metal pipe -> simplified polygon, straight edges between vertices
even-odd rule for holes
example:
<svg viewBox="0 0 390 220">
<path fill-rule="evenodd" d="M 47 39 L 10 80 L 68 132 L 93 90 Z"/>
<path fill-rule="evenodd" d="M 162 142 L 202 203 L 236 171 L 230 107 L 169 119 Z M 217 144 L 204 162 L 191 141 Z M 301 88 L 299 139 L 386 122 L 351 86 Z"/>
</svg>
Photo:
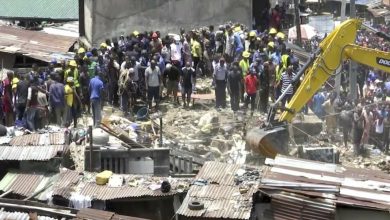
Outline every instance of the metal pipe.
<svg viewBox="0 0 390 220">
<path fill-rule="evenodd" d="M 93 171 L 92 164 L 92 153 L 93 145 L 92 126 L 89 126 L 90 143 L 89 156 L 89 171 L 91 172 Z"/>
<path fill-rule="evenodd" d="M 162 114 L 160 114 L 160 119 L 159 117 L 160 125 L 160 133 L 159 131 L 160 135 L 160 141 L 159 139 L 160 142 L 159 144 L 161 149 L 163 146 L 162 147 L 163 143 L 163 127 L 162 118 Z"/>
</svg>

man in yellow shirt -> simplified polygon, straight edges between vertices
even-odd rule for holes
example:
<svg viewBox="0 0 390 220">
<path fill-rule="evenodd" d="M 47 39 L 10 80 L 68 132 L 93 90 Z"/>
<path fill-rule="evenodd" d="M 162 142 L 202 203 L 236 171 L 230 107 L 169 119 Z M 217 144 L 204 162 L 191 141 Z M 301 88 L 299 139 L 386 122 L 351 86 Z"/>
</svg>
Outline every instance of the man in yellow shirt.
<svg viewBox="0 0 390 220">
<path fill-rule="evenodd" d="M 195 70 L 198 66 L 200 59 L 201 61 L 202 55 L 202 50 L 201 46 L 199 42 L 198 35 L 194 34 L 192 43 L 191 48 L 191 52 L 194 64 L 194 66 Z"/>
<path fill-rule="evenodd" d="M 64 117 L 65 126 L 69 126 L 73 118 L 74 126 L 75 128 L 77 125 L 77 121 L 76 102 L 80 100 L 75 88 L 74 87 L 74 81 L 73 77 L 68 77 L 66 81 L 68 81 L 67 82 L 64 88 L 65 92 L 65 112 Z"/>
</svg>

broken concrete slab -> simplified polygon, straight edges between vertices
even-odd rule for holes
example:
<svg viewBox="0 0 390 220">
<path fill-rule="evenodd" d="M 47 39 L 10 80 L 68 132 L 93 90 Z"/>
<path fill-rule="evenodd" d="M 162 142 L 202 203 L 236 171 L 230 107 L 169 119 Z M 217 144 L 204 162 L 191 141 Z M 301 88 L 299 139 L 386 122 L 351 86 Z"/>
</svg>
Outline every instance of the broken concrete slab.
<svg viewBox="0 0 390 220">
<path fill-rule="evenodd" d="M 339 163 L 340 152 L 338 151 L 336 147 L 332 146 L 305 146 L 302 145 L 298 146 L 298 155 L 300 158 L 317 161 L 331 163 Z"/>
</svg>

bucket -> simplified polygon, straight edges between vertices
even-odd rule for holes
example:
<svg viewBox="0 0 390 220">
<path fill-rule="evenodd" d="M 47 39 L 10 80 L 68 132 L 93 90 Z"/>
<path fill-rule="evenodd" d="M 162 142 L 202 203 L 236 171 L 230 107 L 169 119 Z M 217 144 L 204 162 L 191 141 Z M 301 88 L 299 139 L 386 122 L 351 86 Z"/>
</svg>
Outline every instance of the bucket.
<svg viewBox="0 0 390 220">
<path fill-rule="evenodd" d="M 144 107 L 140 108 L 137 112 L 137 120 L 145 120 L 148 116 L 148 109 L 147 107 Z"/>
</svg>

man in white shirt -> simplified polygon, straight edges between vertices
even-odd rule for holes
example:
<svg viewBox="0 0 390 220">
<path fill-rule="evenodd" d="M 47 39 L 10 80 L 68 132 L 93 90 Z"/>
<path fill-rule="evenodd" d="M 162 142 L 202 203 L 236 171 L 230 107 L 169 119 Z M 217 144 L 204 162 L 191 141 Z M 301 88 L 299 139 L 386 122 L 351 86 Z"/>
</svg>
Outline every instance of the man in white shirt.
<svg viewBox="0 0 390 220">
<path fill-rule="evenodd" d="M 155 64 L 157 64 L 155 60 L 152 60 L 149 67 L 145 69 L 145 84 L 147 92 L 148 101 L 149 109 L 153 108 L 152 107 L 152 104 L 153 98 L 156 103 L 156 108 L 158 108 L 159 101 L 160 97 L 160 93 L 159 91 L 162 84 L 162 82 L 161 73 L 159 67 Z"/>
<path fill-rule="evenodd" d="M 181 42 L 180 43 L 180 38 L 179 36 L 175 36 L 174 38 L 174 42 L 170 45 L 171 55 L 171 62 L 177 64 L 179 64 L 178 68 L 181 68 L 182 64 L 182 50 L 183 46 Z"/>
</svg>

